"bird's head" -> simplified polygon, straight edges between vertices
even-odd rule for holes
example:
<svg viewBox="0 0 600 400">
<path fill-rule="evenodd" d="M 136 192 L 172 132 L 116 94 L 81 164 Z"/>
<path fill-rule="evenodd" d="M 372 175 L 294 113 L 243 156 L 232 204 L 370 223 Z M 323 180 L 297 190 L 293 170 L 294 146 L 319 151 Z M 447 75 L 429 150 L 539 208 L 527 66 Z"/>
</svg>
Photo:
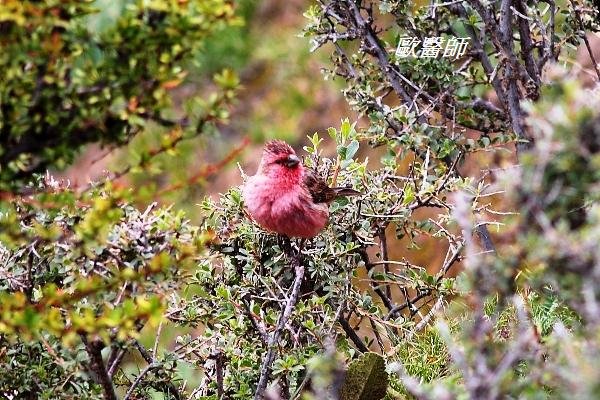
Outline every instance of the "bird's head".
<svg viewBox="0 0 600 400">
<path fill-rule="evenodd" d="M 271 140 L 265 144 L 261 161 L 259 168 L 259 173 L 272 177 L 288 180 L 299 179 L 302 173 L 302 164 L 292 147 L 283 141 L 277 140 Z"/>
</svg>

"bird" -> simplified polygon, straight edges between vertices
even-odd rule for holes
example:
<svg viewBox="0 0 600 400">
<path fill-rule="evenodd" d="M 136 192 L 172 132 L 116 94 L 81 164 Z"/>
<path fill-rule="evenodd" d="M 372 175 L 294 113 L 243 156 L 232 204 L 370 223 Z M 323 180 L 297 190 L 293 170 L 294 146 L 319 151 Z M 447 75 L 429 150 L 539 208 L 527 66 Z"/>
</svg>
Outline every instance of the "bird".
<svg viewBox="0 0 600 400">
<path fill-rule="evenodd" d="M 347 187 L 331 187 L 311 169 L 304 166 L 292 147 L 284 141 L 278 140 L 271 140 L 266 143 L 264 147 L 261 160 L 255 175 L 249 177 L 242 188 L 242 195 L 247 212 L 252 219 L 265 230 L 276 233 L 288 238 L 296 238 L 309 239 L 318 235 L 327 225 L 329 218 L 329 204 L 338 197 L 359 195 L 362 193 Z"/>
</svg>

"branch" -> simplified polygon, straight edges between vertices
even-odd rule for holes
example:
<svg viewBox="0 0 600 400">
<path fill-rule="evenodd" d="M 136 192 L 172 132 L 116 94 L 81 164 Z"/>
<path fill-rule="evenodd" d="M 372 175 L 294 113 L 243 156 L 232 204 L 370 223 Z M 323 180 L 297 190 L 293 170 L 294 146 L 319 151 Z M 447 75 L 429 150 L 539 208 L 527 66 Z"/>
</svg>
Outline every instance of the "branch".
<svg viewBox="0 0 600 400">
<path fill-rule="evenodd" d="M 136 164 L 131 164 L 119 171 L 112 173 L 108 180 L 111 181 L 115 181 L 130 173 L 135 167 L 144 167 L 151 160 L 162 154 L 174 149 L 181 141 L 192 139 L 197 137 L 203 133 L 205 127 L 210 123 L 219 122 L 219 117 L 209 112 L 198 120 L 192 134 L 188 135 L 185 135 L 178 130 L 181 125 L 176 125 L 171 133 L 172 137 L 170 141 L 148 151 L 147 157 L 142 157 L 141 161 Z M 215 107 L 220 107 L 226 105 L 228 98 L 223 94 L 221 94 L 215 102 Z M 84 192 L 88 191 L 96 186 L 95 184 L 91 184 L 83 188 Z M 184 120 L 178 122 L 181 122 L 189 126 L 189 122 Z M 168 126 L 167 122 L 163 120 L 164 126 Z"/>
<path fill-rule="evenodd" d="M 500 40 L 502 44 L 504 52 L 508 59 L 504 76 L 508 86 L 507 101 L 508 109 L 511 122 L 514 131 L 519 139 L 528 139 L 524 126 L 524 121 L 523 112 L 520 106 L 521 95 L 518 86 L 520 65 L 517 60 L 513 50 L 512 27 L 512 19 L 511 0 L 502 0 L 500 11 Z M 517 156 L 520 151 L 531 149 L 532 142 L 524 143 L 520 142 L 516 144 Z"/>
<path fill-rule="evenodd" d="M 123 400 L 129 400 L 129 399 L 146 374 L 153 370 L 160 368 L 160 364 L 158 363 L 152 363 L 147 365 L 137 377 L 127 392 Z"/>
<path fill-rule="evenodd" d="M 465 28 L 467 33 L 473 42 L 475 52 L 478 56 L 484 70 L 493 87 L 497 94 L 499 99 L 505 99 L 506 97 L 504 90 L 499 80 L 497 75 L 494 74 L 494 68 L 491 63 L 490 59 L 485 50 L 482 41 L 471 25 L 465 24 Z M 469 16 L 465 8 L 462 4 L 455 4 L 457 5 L 452 5 L 448 8 L 464 20 L 469 20 Z M 481 17 L 485 21 L 485 11 L 478 1 L 470 1 L 471 5 L 477 10 Z"/>
<path fill-rule="evenodd" d="M 523 0 L 516 0 L 515 9 L 519 14 L 517 18 L 518 22 L 520 40 L 522 46 L 521 57 L 525 63 L 525 67 L 530 77 L 535 84 L 536 91 L 535 95 L 536 99 L 539 94 L 540 80 L 540 76 L 538 68 L 533 56 L 534 46 L 531 39 L 531 34 L 528 20 L 526 18 L 526 6 Z"/>
<path fill-rule="evenodd" d="M 259 334 L 261 341 L 266 345 L 268 345 L 269 339 L 266 331 L 264 327 L 259 322 L 255 317 L 255 314 L 253 313 L 245 299 L 242 299 L 242 306 L 244 314 L 248 317 L 253 327 Z"/>
<path fill-rule="evenodd" d="M 119 367 L 126 353 L 126 348 L 120 348 L 117 353 L 113 353 L 116 355 L 111 354 L 109 358 L 108 365 L 109 363 L 108 375 L 112 378 L 116 372 L 118 367 Z"/>
<path fill-rule="evenodd" d="M 591 61 L 593 65 L 599 81 L 600 81 L 600 70 L 596 61 L 585 31 L 585 27 L 582 20 L 580 11 L 576 4 L 571 0 L 570 2 L 574 11 L 575 11 L 575 16 L 580 28 L 582 35 L 581 35 L 584 42 L 587 50 L 590 56 Z"/>
<path fill-rule="evenodd" d="M 244 137 L 239 145 L 232 150 L 220 161 L 218 163 L 205 165 L 196 173 L 191 176 L 183 182 L 172 184 L 162 189 L 155 194 L 159 197 L 167 193 L 181 189 L 185 185 L 191 186 L 197 183 L 203 179 L 205 179 L 221 171 L 224 167 L 235 159 L 248 145 L 250 141 L 249 137 Z"/>
<path fill-rule="evenodd" d="M 387 309 L 390 310 L 394 308 L 394 306 L 390 298 L 373 282 L 370 282 L 374 292 L 378 295 Z M 364 248 L 359 248 L 358 252 L 361 258 L 365 264 L 365 268 L 367 269 L 367 274 L 371 271 L 374 265 L 370 260 L 369 256 Z"/>
<path fill-rule="evenodd" d="M 284 310 L 279 319 L 275 330 L 269 340 L 267 353 L 262 363 L 260 371 L 260 376 L 254 399 L 259 400 L 264 398 L 264 392 L 267 386 L 271 371 L 271 367 L 275 357 L 275 350 L 282 332 L 288 321 L 298 300 L 301 284 L 304 277 L 305 269 L 299 258 L 299 254 L 292 258 L 292 264 L 294 264 L 296 277 L 292 285 L 291 293 L 288 299 Z"/>
<path fill-rule="evenodd" d="M 220 350 L 216 350 L 211 354 L 210 358 L 215 361 L 216 376 L 217 386 L 217 398 L 222 400 L 224 395 L 223 370 L 223 354 Z"/>
<path fill-rule="evenodd" d="M 117 400 L 112 381 L 107 372 L 105 365 L 103 361 L 101 352 L 103 345 L 100 340 L 96 340 L 88 341 L 84 334 L 82 336 L 82 340 L 85 345 L 86 350 L 90 359 L 90 368 L 94 374 L 94 377 L 97 383 L 102 386 L 104 393 L 104 398 L 107 400 Z"/>
<path fill-rule="evenodd" d="M 142 357 L 149 365 L 153 363 L 153 359 L 151 353 L 143 346 L 137 341 L 135 340 L 134 345 L 137 349 Z M 172 394 L 176 400 L 181 400 L 181 396 L 178 390 L 172 382 L 167 382 L 169 383 L 164 383 L 163 393 Z"/>
<path fill-rule="evenodd" d="M 364 353 L 369 351 L 368 347 L 364 343 L 352 328 L 349 323 L 347 319 L 342 315 L 339 316 L 338 321 L 344 331 L 348 337 L 355 345 L 359 351 Z"/>
<path fill-rule="evenodd" d="M 386 262 L 389 260 L 388 255 L 388 250 L 387 239 L 385 231 L 385 225 L 382 227 L 377 227 L 377 234 L 379 238 L 380 254 L 381 259 L 384 263 L 383 264 L 384 271 L 386 279 L 390 272 L 389 268 L 389 264 Z M 392 298 L 390 285 L 386 283 L 385 291 L 387 298 L 391 299 Z"/>
<path fill-rule="evenodd" d="M 354 25 L 359 32 L 363 43 L 369 52 L 373 54 L 377 58 L 380 68 L 385 75 L 394 90 L 396 94 L 405 104 L 409 105 L 413 103 L 413 100 L 407 91 L 403 87 L 389 60 L 389 56 L 387 52 L 383 47 L 369 22 L 364 19 L 357 5 L 354 0 L 345 0 L 344 2 L 349 12 L 354 20 Z M 423 117 L 420 115 L 419 120 L 424 121 Z"/>
</svg>

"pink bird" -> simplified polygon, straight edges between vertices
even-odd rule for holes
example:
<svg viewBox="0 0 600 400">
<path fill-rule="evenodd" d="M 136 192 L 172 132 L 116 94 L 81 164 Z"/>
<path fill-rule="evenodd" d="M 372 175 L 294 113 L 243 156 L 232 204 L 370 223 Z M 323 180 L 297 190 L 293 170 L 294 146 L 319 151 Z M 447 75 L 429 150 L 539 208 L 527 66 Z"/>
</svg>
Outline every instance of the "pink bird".
<svg viewBox="0 0 600 400">
<path fill-rule="evenodd" d="M 312 238 L 321 232 L 327 224 L 329 215 L 328 204 L 338 197 L 343 196 L 359 195 L 361 193 L 349 188 L 331 188 L 311 170 L 304 167 L 292 147 L 282 141 L 274 140 L 266 143 L 257 172 L 254 176 L 249 177 L 243 188 L 243 196 L 249 215 L 264 229 L 289 237 Z"/>
</svg>

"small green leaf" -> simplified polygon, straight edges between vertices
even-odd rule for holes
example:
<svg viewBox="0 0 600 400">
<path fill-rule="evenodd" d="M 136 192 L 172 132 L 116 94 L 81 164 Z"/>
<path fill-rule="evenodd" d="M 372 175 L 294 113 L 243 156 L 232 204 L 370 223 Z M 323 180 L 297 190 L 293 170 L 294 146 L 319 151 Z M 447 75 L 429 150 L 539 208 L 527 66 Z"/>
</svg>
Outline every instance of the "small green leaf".
<svg viewBox="0 0 600 400">
<path fill-rule="evenodd" d="M 344 144 L 348 139 L 353 128 L 348 119 L 347 118 L 342 121 L 342 122 L 340 130 L 341 136 L 341 143 Z"/>
<path fill-rule="evenodd" d="M 331 127 L 327 129 L 328 134 L 329 134 L 332 139 L 336 140 L 337 134 L 337 129 Z"/>
</svg>

